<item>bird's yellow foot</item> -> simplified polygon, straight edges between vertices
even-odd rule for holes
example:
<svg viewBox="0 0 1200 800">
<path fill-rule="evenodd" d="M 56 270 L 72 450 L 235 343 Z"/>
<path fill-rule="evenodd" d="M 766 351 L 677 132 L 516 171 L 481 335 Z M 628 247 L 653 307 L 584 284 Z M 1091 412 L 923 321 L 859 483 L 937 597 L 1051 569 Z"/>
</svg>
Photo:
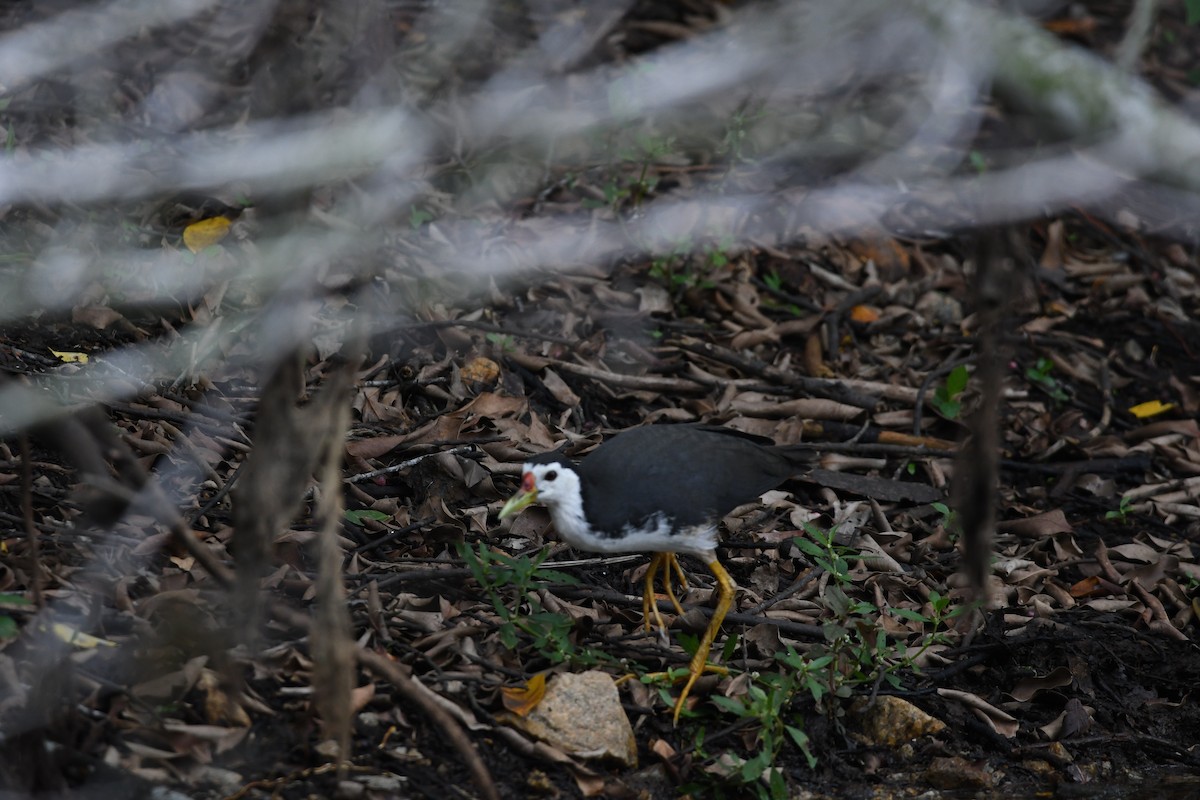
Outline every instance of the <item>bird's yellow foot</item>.
<svg viewBox="0 0 1200 800">
<path fill-rule="evenodd" d="M 690 691 L 702 673 L 709 672 L 729 674 L 725 668 L 708 663 L 708 657 L 721 625 L 733 602 L 736 585 L 718 561 L 714 560 L 707 565 L 717 579 L 718 602 L 711 621 L 699 643 L 688 667 L 687 680 L 674 705 L 673 721 L 676 725 Z M 665 563 L 668 559 L 679 569 L 673 554 L 658 553 L 654 557 L 647 575 L 647 592 L 651 597 L 652 574 L 662 569 L 668 577 L 666 584 L 670 586 L 670 568 Z M 644 600 L 644 612 L 649 630 L 649 619 L 652 612 L 661 630 L 662 622 L 654 603 Z M 647 677 L 655 678 L 674 677 L 667 673 L 653 673 Z M 669 595 L 674 602 L 675 596 Z"/>
<path fill-rule="evenodd" d="M 666 627 L 657 606 L 654 584 L 656 576 L 661 572 L 663 576 L 663 583 L 666 594 L 678 614 L 682 616 L 684 612 L 675 594 L 672 583 L 672 571 L 678 579 L 682 588 L 687 590 L 687 582 L 675 554 L 667 552 L 658 552 L 653 555 L 644 577 L 643 612 L 645 631 L 651 631 L 651 619 L 659 631 L 665 632 Z"/>
</svg>

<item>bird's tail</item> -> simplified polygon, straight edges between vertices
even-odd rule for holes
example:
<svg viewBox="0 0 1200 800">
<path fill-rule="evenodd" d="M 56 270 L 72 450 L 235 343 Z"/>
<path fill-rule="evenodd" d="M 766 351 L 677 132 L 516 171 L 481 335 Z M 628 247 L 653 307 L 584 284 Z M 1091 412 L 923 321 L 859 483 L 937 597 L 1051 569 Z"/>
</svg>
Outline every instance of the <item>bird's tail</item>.
<svg viewBox="0 0 1200 800">
<path fill-rule="evenodd" d="M 785 445 L 776 447 L 776 451 L 783 455 L 798 471 L 805 470 L 815 465 L 819 457 L 819 453 L 816 445 Z"/>
</svg>

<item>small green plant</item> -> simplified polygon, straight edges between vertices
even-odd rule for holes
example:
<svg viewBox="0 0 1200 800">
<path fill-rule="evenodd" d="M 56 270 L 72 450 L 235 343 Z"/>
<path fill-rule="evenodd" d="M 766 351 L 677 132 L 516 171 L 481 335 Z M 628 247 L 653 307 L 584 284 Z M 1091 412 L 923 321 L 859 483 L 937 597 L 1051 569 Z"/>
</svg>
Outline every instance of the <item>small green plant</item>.
<svg viewBox="0 0 1200 800">
<path fill-rule="evenodd" d="M 698 796 L 751 796 L 764 800 L 777 800 L 791 796 L 782 772 L 774 764 L 790 745 L 797 748 L 811 768 L 818 763 L 799 713 L 791 706 L 806 696 L 811 698 L 817 711 L 835 719 L 844 714 L 842 700 L 881 683 L 900 689 L 902 669 L 918 671 L 917 662 L 929 647 L 945 640 L 945 622 L 962 612 L 962 607 L 952 607 L 949 597 L 932 591 L 928 599 L 929 612 L 893 607 L 882 611 L 871 603 L 853 599 L 846 593 L 851 581 L 849 563 L 856 552 L 836 542 L 836 529 L 825 531 L 812 524 L 805 525 L 806 538 L 795 538 L 794 543 L 833 578 L 821 596 L 831 616 L 823 626 L 823 640 L 801 653 L 790 645 L 774 656 L 780 669 L 762 674 L 753 673 L 744 694 L 736 697 L 713 696 L 712 702 L 727 716 L 756 725 L 754 743 L 746 757 L 726 752 L 705 773 L 705 782 L 697 781 L 683 789 Z M 879 619 L 884 612 L 903 620 L 918 622 L 927 629 L 918 651 L 910 655 L 904 642 L 891 640 Z M 695 741 L 696 752 L 704 758 L 704 730 L 700 728 Z M 684 712 L 686 717 L 697 717 L 698 712 Z M 947 518 L 954 513 L 944 508 Z"/>
<path fill-rule="evenodd" d="M 1027 368 L 1025 372 L 1025 378 L 1041 389 L 1053 399 L 1058 402 L 1064 402 L 1069 400 L 1069 396 L 1063 388 L 1060 382 L 1050 374 L 1054 367 L 1053 360 L 1043 357 L 1038 359 L 1035 366 Z"/>
<path fill-rule="evenodd" d="M 1119 505 L 1117 509 L 1108 511 L 1105 515 L 1105 520 L 1119 520 L 1121 524 L 1127 524 L 1132 502 L 1131 497 L 1123 496 L 1120 501 Z"/>
<path fill-rule="evenodd" d="M 347 520 L 353 524 L 361 526 L 366 519 L 382 522 L 391 519 L 391 515 L 375 510 L 369 509 L 345 510 L 344 515 Z"/>
<path fill-rule="evenodd" d="M 959 418 L 962 410 L 962 404 L 960 398 L 968 383 L 969 374 L 966 366 L 960 364 L 948 373 L 942 385 L 938 386 L 931 401 L 935 408 L 945 417 L 952 420 Z"/>
<path fill-rule="evenodd" d="M 513 336 L 496 332 L 490 332 L 485 335 L 486 340 L 502 352 L 507 353 L 515 351 L 516 344 Z"/>
<path fill-rule="evenodd" d="M 686 291 L 695 288 L 711 289 L 715 284 L 696 268 L 695 260 L 691 256 L 695 246 L 689 236 L 678 239 L 668 253 L 658 255 L 652 259 L 649 273 L 651 277 L 664 283 L 667 289 L 676 300 Z"/>
<path fill-rule="evenodd" d="M 676 149 L 676 141 L 674 137 L 642 131 L 633 134 L 631 144 L 628 138 L 619 144 L 611 141 L 597 145 L 618 163 L 601 187 L 604 199 L 602 203 L 594 199 L 585 199 L 583 203 L 585 207 L 607 206 L 617 213 L 627 202 L 635 208 L 656 190 L 660 179 L 651 171 L 653 167 Z M 629 177 L 630 165 L 636 165 L 637 175 Z"/>
<path fill-rule="evenodd" d="M 984 155 L 979 150 L 971 150 L 968 155 L 968 159 L 971 165 L 976 171 L 976 172 L 981 175 L 988 171 L 988 164 Z"/>
<path fill-rule="evenodd" d="M 729 156 L 731 162 L 743 162 L 751 160 L 747 153 L 747 145 L 751 128 L 766 115 L 761 112 L 748 112 L 744 110 L 739 110 L 730 116 L 718 153 Z"/>
<path fill-rule="evenodd" d="M 946 638 L 944 629 L 948 621 L 959 616 L 967 610 L 968 606 L 950 606 L 951 598 L 936 591 L 930 591 L 928 600 L 932 613 L 928 616 L 912 609 L 896 608 L 889 609 L 894 617 L 918 622 L 931 628 L 931 633 L 923 639 L 920 649 L 915 654 L 905 655 L 903 665 L 919 671 L 915 664 L 931 646 L 945 642 Z"/>
<path fill-rule="evenodd" d="M 729 252 L 732 248 L 734 244 L 733 237 L 726 235 L 720 238 L 717 242 L 708 244 L 703 247 L 709 264 L 714 269 L 720 269 L 726 267 L 729 263 Z"/>
<path fill-rule="evenodd" d="M 409 224 L 412 230 L 416 230 L 426 223 L 431 221 L 434 217 L 433 213 L 415 206 L 411 206 L 409 214 Z"/>
<path fill-rule="evenodd" d="M 19 626 L 15 619 L 7 614 L 0 612 L 0 640 L 11 639 L 19 633 Z M 9 593 L 0 593 L 0 606 L 32 607 L 32 602 L 21 595 Z"/>
<path fill-rule="evenodd" d="M 672 152 L 675 146 L 675 138 L 644 133 L 636 136 L 636 143 L 639 150 L 630 160 L 640 161 L 640 170 L 638 176 L 630 185 L 632 203 L 636 207 L 656 189 L 659 179 L 649 173 L 651 166 Z"/>
<path fill-rule="evenodd" d="M 614 178 L 602 186 L 602 191 L 604 198 L 603 205 L 607 206 L 617 211 L 625 201 L 632 196 L 632 191 L 626 186 L 622 185 L 618 179 Z M 589 207 L 602 205 L 593 201 L 585 201 L 584 206 Z"/>
<path fill-rule="evenodd" d="M 961 534 L 961 526 L 957 512 L 949 508 L 946 504 L 939 502 L 935 502 L 930 504 L 932 508 L 938 512 L 941 516 L 939 523 L 949 534 L 951 541 L 956 541 Z"/>
<path fill-rule="evenodd" d="M 846 556 L 853 553 L 851 549 L 838 544 L 836 540 L 836 527 L 826 531 L 811 523 L 804 523 L 803 530 L 812 538 L 796 537 L 791 542 L 804 553 L 812 557 L 815 563 L 831 575 L 838 586 L 850 584 L 849 566 Z"/>
<path fill-rule="evenodd" d="M 1184 0 L 1186 12 L 1186 17 L 1185 21 L 1188 26 L 1194 26 L 1200 22 L 1200 0 Z"/>
<path fill-rule="evenodd" d="M 576 585 L 579 581 L 569 574 L 541 566 L 549 554 L 548 548 L 535 556 L 511 556 L 493 551 L 482 541 L 474 549 L 467 543 L 456 544 L 459 556 L 464 560 L 476 581 L 486 592 L 501 623 L 498 634 L 503 646 L 516 650 L 522 633 L 531 637 L 534 647 L 552 663 L 560 663 L 568 659 L 583 663 L 595 663 L 602 659 L 589 650 L 578 650 L 570 638 L 572 623 L 567 615 L 545 611 L 533 589 L 535 583 L 542 582 Z"/>
<path fill-rule="evenodd" d="M 775 308 L 781 308 L 796 316 L 801 316 L 805 313 L 799 306 L 793 303 L 784 304 L 769 296 L 764 298 L 763 302 L 765 306 Z M 762 277 L 762 281 L 773 291 L 783 293 L 783 280 L 777 271 L 773 270 Z"/>
</svg>

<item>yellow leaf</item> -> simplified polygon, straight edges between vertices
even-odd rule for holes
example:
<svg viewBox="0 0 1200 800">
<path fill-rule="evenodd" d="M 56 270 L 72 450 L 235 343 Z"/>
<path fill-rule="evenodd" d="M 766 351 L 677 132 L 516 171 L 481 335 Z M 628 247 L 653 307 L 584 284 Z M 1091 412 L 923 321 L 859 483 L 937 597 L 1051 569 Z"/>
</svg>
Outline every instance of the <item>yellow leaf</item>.
<svg viewBox="0 0 1200 800">
<path fill-rule="evenodd" d="M 1129 408 L 1129 412 L 1139 419 L 1142 419 L 1158 415 L 1174 408 L 1174 403 L 1165 403 L 1155 400 L 1142 403 Z"/>
<path fill-rule="evenodd" d="M 221 241 L 228 233 L 232 222 L 227 216 L 219 216 L 192 223 L 183 230 L 183 241 L 186 247 L 193 253 L 198 253 L 202 250 Z"/>
<path fill-rule="evenodd" d="M 61 361 L 65 363 L 88 363 L 89 357 L 87 353 L 68 351 L 58 351 L 51 349 L 50 352 Z"/>
<path fill-rule="evenodd" d="M 867 305 L 856 305 L 851 310 L 850 316 L 853 321 L 858 323 L 867 324 L 877 321 L 880 317 L 879 311 Z"/>
<path fill-rule="evenodd" d="M 91 636 L 63 623 L 53 623 L 52 628 L 53 633 L 65 642 L 83 649 L 92 649 L 101 645 L 109 647 L 117 647 L 114 642 Z"/>
<path fill-rule="evenodd" d="M 523 687 L 505 687 L 501 689 L 503 703 L 506 709 L 520 717 L 525 717 L 539 704 L 544 696 L 546 687 L 545 673 L 535 674 Z"/>
</svg>

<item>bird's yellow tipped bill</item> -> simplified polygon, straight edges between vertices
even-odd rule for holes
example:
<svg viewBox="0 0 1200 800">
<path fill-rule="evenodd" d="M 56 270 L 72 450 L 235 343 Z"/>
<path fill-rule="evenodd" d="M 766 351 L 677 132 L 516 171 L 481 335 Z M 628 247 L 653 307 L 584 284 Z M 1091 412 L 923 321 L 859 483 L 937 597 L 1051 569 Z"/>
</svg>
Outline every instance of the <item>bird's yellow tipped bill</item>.
<svg viewBox="0 0 1200 800">
<path fill-rule="evenodd" d="M 538 494 L 536 484 L 532 473 L 527 472 L 524 476 L 520 490 L 506 501 L 499 514 L 499 519 L 503 519 L 520 511 L 537 501 Z"/>
<path fill-rule="evenodd" d="M 536 489 L 532 492 L 520 492 L 510 497 L 502 508 L 499 513 L 499 518 L 503 519 L 522 510 L 536 501 L 537 496 Z"/>
</svg>

